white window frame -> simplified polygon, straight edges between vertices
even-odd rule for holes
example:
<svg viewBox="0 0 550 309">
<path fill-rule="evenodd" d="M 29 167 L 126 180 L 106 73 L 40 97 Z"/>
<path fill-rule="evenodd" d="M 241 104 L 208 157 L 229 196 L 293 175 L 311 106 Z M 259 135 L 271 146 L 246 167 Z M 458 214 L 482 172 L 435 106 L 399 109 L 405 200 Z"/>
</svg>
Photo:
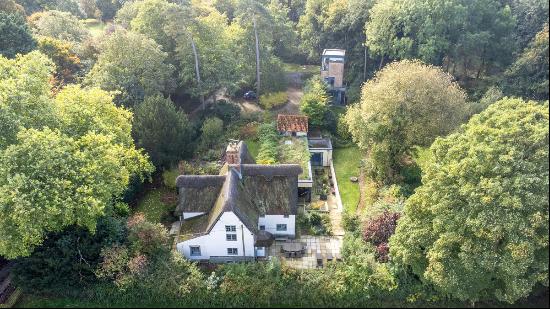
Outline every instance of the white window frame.
<svg viewBox="0 0 550 309">
<path fill-rule="evenodd" d="M 227 233 L 226 236 L 226 241 L 235 241 L 239 240 L 237 238 L 237 234 L 235 234 Z"/>
<path fill-rule="evenodd" d="M 276 227 L 276 231 L 279 232 L 285 232 L 289 229 L 288 228 L 287 224 L 277 224 Z M 284 230 L 283 228 L 284 226 Z"/>
<path fill-rule="evenodd" d="M 189 246 L 190 250 L 190 256 L 202 256 L 201 250 L 200 246 Z M 198 249 L 198 255 L 197 253 L 193 253 L 193 249 Z"/>
<path fill-rule="evenodd" d="M 225 226 L 226 232 L 236 232 L 236 226 L 234 225 L 227 225 Z"/>
<path fill-rule="evenodd" d="M 238 248 L 227 248 L 227 255 L 230 256 L 237 256 L 238 254 Z"/>
</svg>

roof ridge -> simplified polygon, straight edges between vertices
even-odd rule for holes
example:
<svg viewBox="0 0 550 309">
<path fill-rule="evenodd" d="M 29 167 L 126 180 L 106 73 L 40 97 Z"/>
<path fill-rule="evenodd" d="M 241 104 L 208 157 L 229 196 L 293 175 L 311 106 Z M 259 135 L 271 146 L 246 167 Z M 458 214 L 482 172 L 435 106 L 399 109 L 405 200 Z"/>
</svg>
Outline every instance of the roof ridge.
<svg viewBox="0 0 550 309">
<path fill-rule="evenodd" d="M 225 176 L 221 175 L 179 175 L 176 179 L 176 187 L 199 188 L 220 186 L 225 178 Z"/>
</svg>

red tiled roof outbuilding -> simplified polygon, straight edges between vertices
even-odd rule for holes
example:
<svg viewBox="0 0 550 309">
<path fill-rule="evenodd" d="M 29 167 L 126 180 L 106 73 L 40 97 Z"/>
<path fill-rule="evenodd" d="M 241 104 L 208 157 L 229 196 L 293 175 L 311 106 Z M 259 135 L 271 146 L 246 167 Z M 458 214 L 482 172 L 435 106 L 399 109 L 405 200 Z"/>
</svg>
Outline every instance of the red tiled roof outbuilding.
<svg viewBox="0 0 550 309">
<path fill-rule="evenodd" d="M 277 128 L 279 132 L 308 132 L 308 117 L 300 115 L 287 115 L 279 114 L 277 120 Z"/>
</svg>

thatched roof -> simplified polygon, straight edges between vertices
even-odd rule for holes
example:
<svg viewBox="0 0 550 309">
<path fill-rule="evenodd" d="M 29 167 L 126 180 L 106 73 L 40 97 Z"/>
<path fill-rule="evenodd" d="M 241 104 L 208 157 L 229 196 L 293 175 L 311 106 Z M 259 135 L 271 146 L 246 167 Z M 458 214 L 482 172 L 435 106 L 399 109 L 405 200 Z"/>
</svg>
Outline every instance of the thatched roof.
<svg viewBox="0 0 550 309">
<path fill-rule="evenodd" d="M 254 208 L 258 209 L 261 215 L 275 215 L 296 214 L 297 192 L 298 175 L 303 171 L 298 164 L 286 164 L 284 165 L 259 165 L 251 166 L 243 165 L 243 175 L 241 190 L 252 199 Z"/>
<path fill-rule="evenodd" d="M 261 215 L 295 215 L 297 211 L 297 200 L 298 196 L 297 187 L 298 176 L 301 172 L 299 165 L 245 165 L 242 165 L 242 178 L 234 167 L 230 167 L 226 180 L 214 205 L 209 214 L 207 232 L 209 232 L 223 213 L 229 211 L 234 212 L 248 229 L 254 233 L 258 233 L 258 220 Z"/>
<path fill-rule="evenodd" d="M 209 212 L 218 196 L 226 177 L 217 175 L 179 175 L 176 180 L 176 185 L 178 189 L 179 197 L 179 202 L 174 214 L 178 216 L 185 212 Z"/>
<path fill-rule="evenodd" d="M 221 187 L 221 186 L 225 180 L 225 176 L 213 175 L 181 175 L 176 178 L 176 186 L 179 187 L 193 188 L 216 187 Z"/>
<path fill-rule="evenodd" d="M 199 219 L 193 219 L 193 235 L 203 235 L 209 233 L 224 212 L 234 212 L 247 228 L 256 235 L 258 231 L 258 220 L 261 215 L 295 215 L 297 210 L 297 200 L 298 196 L 297 187 L 298 177 L 302 172 L 301 166 L 294 164 L 271 165 L 243 164 L 227 166 L 227 175 L 205 176 L 179 176 L 176 182 L 180 193 L 180 202 L 176 211 L 176 216 L 184 212 L 203 212 L 207 213 Z"/>
</svg>

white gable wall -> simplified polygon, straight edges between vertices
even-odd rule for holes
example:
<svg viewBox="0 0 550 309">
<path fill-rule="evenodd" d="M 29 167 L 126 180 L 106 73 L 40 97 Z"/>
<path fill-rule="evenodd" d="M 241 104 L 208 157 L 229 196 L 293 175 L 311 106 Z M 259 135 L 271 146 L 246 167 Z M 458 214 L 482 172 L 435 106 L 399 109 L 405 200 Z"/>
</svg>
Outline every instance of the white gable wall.
<svg viewBox="0 0 550 309">
<path fill-rule="evenodd" d="M 287 236 L 293 238 L 295 237 L 295 215 L 290 215 L 286 217 L 283 215 L 265 215 L 264 217 L 260 217 L 258 221 L 258 226 L 265 226 L 265 230 L 270 233 L 276 236 Z M 285 232 L 276 230 L 277 224 L 287 224 L 287 231 Z"/>
<path fill-rule="evenodd" d="M 184 220 L 192 218 L 197 216 L 202 215 L 205 213 L 203 212 L 183 212 L 182 215 Z"/>
<path fill-rule="evenodd" d="M 250 257 L 255 257 L 254 244 L 254 236 L 251 232 L 239 219 L 233 212 L 224 212 L 209 234 L 182 242 L 177 244 L 177 250 L 186 257 L 192 260 L 205 260 L 214 257 L 228 257 L 227 248 L 237 248 L 239 254 L 230 257 L 241 257 L 245 256 Z M 237 241 L 226 241 L 226 225 L 232 225 L 236 226 L 236 232 L 228 232 L 237 235 Z M 190 251 L 190 246 L 200 246 L 201 252 L 201 256 L 191 256 Z"/>
</svg>

